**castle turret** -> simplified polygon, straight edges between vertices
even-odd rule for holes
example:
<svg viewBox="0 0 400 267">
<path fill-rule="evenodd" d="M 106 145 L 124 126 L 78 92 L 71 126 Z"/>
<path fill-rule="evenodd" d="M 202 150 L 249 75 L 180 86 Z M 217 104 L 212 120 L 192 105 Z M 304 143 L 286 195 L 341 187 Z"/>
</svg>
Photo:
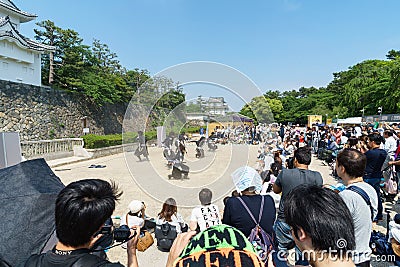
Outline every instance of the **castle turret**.
<svg viewBox="0 0 400 267">
<path fill-rule="evenodd" d="M 29 84 L 37 85 L 41 85 L 41 55 L 55 50 L 55 47 L 38 43 L 24 36 L 19 32 L 20 24 L 36 19 L 37 15 L 22 11 L 10 0 L 0 0 L 0 79 Z"/>
</svg>

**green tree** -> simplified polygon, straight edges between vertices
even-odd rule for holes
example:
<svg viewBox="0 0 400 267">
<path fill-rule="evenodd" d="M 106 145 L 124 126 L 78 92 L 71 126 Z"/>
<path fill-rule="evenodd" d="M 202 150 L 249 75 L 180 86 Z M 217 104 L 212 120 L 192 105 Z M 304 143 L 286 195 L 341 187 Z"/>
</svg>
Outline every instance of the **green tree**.
<svg viewBox="0 0 400 267">
<path fill-rule="evenodd" d="M 196 103 L 191 103 L 191 102 L 186 105 L 186 112 L 191 113 L 200 113 L 202 112 L 201 107 L 201 106 Z"/>
<path fill-rule="evenodd" d="M 259 96 L 253 98 L 250 103 L 249 103 L 241 110 L 240 114 L 244 115 L 257 120 L 258 123 L 272 123 L 274 120 L 273 114 L 272 114 L 270 105 L 271 103 L 274 107 L 274 108 L 278 110 L 282 108 L 283 107 L 279 105 L 280 100 L 273 99 L 275 100 L 267 99 L 263 96 Z"/>
<path fill-rule="evenodd" d="M 35 39 L 40 42 L 44 44 L 52 46 L 60 46 L 61 28 L 55 26 L 54 22 L 50 21 L 51 20 L 47 20 L 36 23 L 37 27 L 38 26 L 44 30 L 34 29 L 35 35 Z M 48 85 L 53 83 L 54 79 L 54 64 L 55 66 L 54 58 L 56 53 L 56 56 L 58 52 L 57 49 L 54 53 L 52 50 L 49 54 L 46 53 L 42 55 L 42 63 L 41 61 L 42 69 L 42 83 Z"/>
<path fill-rule="evenodd" d="M 116 53 L 112 52 L 111 51 L 107 44 L 101 43 L 99 40 L 95 39 L 94 40 L 91 47 L 93 59 L 93 65 L 103 72 L 106 73 L 118 74 L 123 72 L 123 69 L 118 59 L 118 57 Z"/>
<path fill-rule="evenodd" d="M 245 104 L 243 108 L 240 110 L 239 114 L 246 116 L 252 119 L 253 119 L 253 120 L 256 125 L 258 125 L 258 122 L 256 117 L 254 113 L 249 104 Z"/>
<path fill-rule="evenodd" d="M 391 49 L 393 50 L 390 50 L 386 56 L 387 59 L 393 60 L 400 57 L 400 51 L 398 51 Z"/>
</svg>

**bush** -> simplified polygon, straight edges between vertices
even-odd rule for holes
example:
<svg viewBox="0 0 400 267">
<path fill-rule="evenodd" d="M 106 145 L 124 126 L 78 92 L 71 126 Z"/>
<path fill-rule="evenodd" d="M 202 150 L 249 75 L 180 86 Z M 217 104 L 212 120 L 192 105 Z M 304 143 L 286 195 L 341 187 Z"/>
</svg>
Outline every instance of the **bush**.
<svg viewBox="0 0 400 267">
<path fill-rule="evenodd" d="M 202 127 L 198 126 L 193 126 L 195 127 L 190 127 L 184 128 L 180 131 L 182 132 L 189 133 L 198 133 L 200 132 L 200 128 Z M 204 126 L 203 128 L 205 128 Z"/>
<path fill-rule="evenodd" d="M 82 137 L 84 141 L 84 147 L 88 149 L 93 149 L 114 146 L 121 145 L 122 143 L 122 134 L 102 135 L 89 134 L 82 136 Z M 128 133 L 124 133 L 124 143 L 132 143 L 136 140 L 137 136 L 137 133 L 134 133 L 130 132 Z M 155 131 L 147 131 L 149 132 L 145 132 L 146 139 L 147 141 L 152 140 L 157 138 L 157 132 Z"/>
<path fill-rule="evenodd" d="M 122 143 L 122 135 L 120 134 L 106 135 L 101 135 L 89 134 L 82 136 L 82 137 L 84 141 L 84 147 L 90 149 L 100 148 L 112 146 L 121 145 Z"/>
</svg>

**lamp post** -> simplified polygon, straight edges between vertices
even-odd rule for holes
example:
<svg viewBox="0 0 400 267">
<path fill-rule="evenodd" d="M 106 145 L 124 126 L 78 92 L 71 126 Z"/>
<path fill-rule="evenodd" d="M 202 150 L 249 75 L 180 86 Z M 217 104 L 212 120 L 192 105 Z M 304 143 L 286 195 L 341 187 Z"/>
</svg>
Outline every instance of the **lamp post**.
<svg viewBox="0 0 400 267">
<path fill-rule="evenodd" d="M 364 117 L 365 110 L 364 106 L 362 110 L 360 110 L 362 113 L 362 117 Z"/>
<path fill-rule="evenodd" d="M 327 126 L 328 122 L 328 114 L 324 114 L 326 115 L 326 123 L 325 123 Z"/>
</svg>

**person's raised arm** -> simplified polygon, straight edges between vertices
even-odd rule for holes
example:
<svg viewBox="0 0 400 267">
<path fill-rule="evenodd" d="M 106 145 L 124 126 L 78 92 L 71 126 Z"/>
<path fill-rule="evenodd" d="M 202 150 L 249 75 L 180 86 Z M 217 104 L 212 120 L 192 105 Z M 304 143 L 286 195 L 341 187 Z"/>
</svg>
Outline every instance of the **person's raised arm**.
<svg viewBox="0 0 400 267">
<path fill-rule="evenodd" d="M 400 165 L 400 160 L 396 160 L 398 161 L 390 161 L 389 160 L 388 165 Z"/>
<path fill-rule="evenodd" d="M 140 234 L 140 227 L 137 226 L 136 229 L 131 229 L 131 235 L 135 233 L 135 237 L 132 239 L 128 241 L 127 245 L 128 263 L 127 267 L 138 267 L 138 262 L 136 253 L 137 251 L 137 245 Z"/>
<path fill-rule="evenodd" d="M 197 228 L 197 221 L 190 221 L 189 226 L 189 227 L 191 231 L 195 231 Z"/>
<path fill-rule="evenodd" d="M 196 235 L 196 231 L 190 231 L 188 232 L 179 234 L 175 240 L 174 241 L 169 253 L 168 258 L 166 265 L 166 267 L 173 267 L 173 264 L 183 250 L 189 242 L 192 237 Z"/>
</svg>

